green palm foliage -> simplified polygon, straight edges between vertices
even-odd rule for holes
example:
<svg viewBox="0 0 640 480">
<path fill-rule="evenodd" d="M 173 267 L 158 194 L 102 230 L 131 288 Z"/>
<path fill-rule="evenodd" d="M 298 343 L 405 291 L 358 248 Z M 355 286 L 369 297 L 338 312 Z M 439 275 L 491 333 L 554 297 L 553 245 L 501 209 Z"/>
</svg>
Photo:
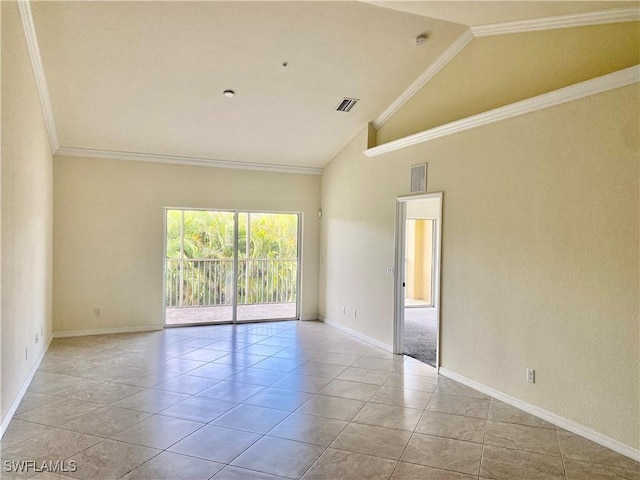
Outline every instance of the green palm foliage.
<svg viewBox="0 0 640 480">
<path fill-rule="evenodd" d="M 168 210 L 167 215 L 167 306 L 232 305 L 234 214 L 230 212 Z M 238 214 L 238 304 L 295 302 L 297 281 L 297 245 L 298 215 L 288 214 L 243 213 Z"/>
</svg>

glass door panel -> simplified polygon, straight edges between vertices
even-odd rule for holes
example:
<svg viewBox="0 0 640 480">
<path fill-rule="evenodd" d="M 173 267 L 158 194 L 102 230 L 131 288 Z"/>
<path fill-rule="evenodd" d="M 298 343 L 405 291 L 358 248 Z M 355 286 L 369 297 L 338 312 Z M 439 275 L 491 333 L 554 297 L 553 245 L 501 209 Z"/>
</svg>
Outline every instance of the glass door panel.
<svg viewBox="0 0 640 480">
<path fill-rule="evenodd" d="M 167 237 L 165 295 L 166 325 L 178 325 L 233 322 L 234 280 L 234 232 L 235 212 L 195 210 L 167 210 Z"/>
<path fill-rule="evenodd" d="M 262 213 L 202 210 L 166 209 L 165 294 L 166 324 L 170 326 L 298 318 L 299 238 L 299 214 Z"/>
<path fill-rule="evenodd" d="M 299 214 L 240 212 L 238 219 L 239 226 L 238 247 L 237 321 L 249 321 L 297 318 L 298 262 L 298 238 Z"/>
</svg>

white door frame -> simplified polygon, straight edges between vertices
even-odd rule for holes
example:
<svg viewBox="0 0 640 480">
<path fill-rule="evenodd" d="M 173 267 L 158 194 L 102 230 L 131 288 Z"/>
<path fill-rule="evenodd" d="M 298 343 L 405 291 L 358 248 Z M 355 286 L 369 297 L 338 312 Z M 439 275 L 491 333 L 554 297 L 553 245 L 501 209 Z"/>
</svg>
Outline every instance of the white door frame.
<svg viewBox="0 0 640 480">
<path fill-rule="evenodd" d="M 434 242 L 433 260 L 434 264 L 433 285 L 433 299 L 437 312 L 436 369 L 439 369 L 440 361 L 441 302 L 440 286 L 441 276 L 441 246 L 443 191 L 434 193 L 400 196 L 396 200 L 395 258 L 394 277 L 394 329 L 393 354 L 404 354 L 404 318 L 405 304 L 404 295 L 405 291 L 406 217 L 407 203 L 414 200 L 437 199 L 439 204 L 439 219 L 434 222 L 434 230 L 433 234 Z"/>
</svg>

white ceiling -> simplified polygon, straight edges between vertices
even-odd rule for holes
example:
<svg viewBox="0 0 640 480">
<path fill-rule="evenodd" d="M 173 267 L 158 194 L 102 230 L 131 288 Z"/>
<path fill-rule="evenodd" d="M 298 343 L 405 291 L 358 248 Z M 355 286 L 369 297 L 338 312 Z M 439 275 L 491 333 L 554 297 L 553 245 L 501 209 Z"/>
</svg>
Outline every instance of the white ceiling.
<svg viewBox="0 0 640 480">
<path fill-rule="evenodd" d="M 471 25 L 603 9 L 602 3 L 617 8 L 630 2 L 381 2 L 386 8 L 363 2 L 199 2 L 45 2 L 32 2 L 33 17 L 61 147 L 315 168 L 324 166 L 359 130 L 385 110 L 435 59 Z M 344 96 L 361 99 L 349 114 L 333 111 Z M 428 33 L 428 40 L 423 46 L 415 46 L 416 35 Z M 224 98 L 224 89 L 236 90 L 236 98 Z"/>
<path fill-rule="evenodd" d="M 355 2 L 46 2 L 31 5 L 61 147 L 66 147 L 147 153 L 244 162 L 317 167 L 325 165 L 358 131 L 387 107 L 466 27 Z M 362 99 L 350 113 L 336 112 L 335 108 L 344 96 Z M 431 36 L 428 43 L 420 47 L 414 45 L 415 36 L 426 32 Z M 224 89 L 235 89 L 237 96 L 231 100 L 222 95 Z"/>
</svg>

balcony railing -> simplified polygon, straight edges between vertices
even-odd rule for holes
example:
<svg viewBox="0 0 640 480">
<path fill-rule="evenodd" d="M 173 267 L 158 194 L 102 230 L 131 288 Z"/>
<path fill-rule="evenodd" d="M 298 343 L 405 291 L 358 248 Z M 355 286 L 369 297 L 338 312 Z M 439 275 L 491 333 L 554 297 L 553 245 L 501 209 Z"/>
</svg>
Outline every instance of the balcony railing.
<svg viewBox="0 0 640 480">
<path fill-rule="evenodd" d="M 233 259 L 180 259 L 166 258 L 166 307 L 228 306 L 233 304 Z M 246 305 L 295 302 L 297 291 L 297 259 L 238 259 L 238 305 Z"/>
</svg>

